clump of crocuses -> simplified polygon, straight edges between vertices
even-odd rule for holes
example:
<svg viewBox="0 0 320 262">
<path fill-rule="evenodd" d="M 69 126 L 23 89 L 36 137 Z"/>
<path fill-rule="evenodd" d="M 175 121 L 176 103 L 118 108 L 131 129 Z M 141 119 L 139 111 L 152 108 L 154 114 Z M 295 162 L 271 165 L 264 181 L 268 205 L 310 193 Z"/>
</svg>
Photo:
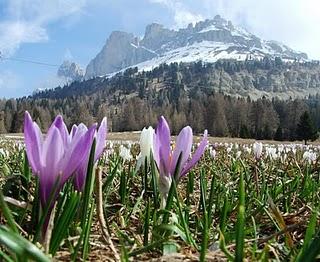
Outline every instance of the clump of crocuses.
<svg viewBox="0 0 320 262">
<path fill-rule="evenodd" d="M 97 143 L 95 161 L 101 153 L 104 146 L 104 140 L 106 136 L 106 120 L 103 120 L 100 129 L 96 133 L 96 124 L 92 125 L 89 129 L 83 124 L 76 126 L 74 125 L 70 134 L 63 120 L 62 116 L 58 115 L 51 125 L 45 137 L 43 135 L 37 123 L 33 122 L 30 114 L 26 111 L 24 122 L 24 133 L 26 149 L 26 153 L 34 175 L 38 176 L 40 189 L 40 198 L 42 206 L 46 206 L 50 196 L 55 189 L 55 197 L 69 178 L 78 170 L 75 185 L 81 191 L 85 177 L 79 170 L 86 170 L 86 166 L 88 162 L 88 156 L 95 136 Z"/>
<path fill-rule="evenodd" d="M 207 131 L 205 130 L 202 140 L 192 157 L 190 158 L 193 140 L 193 133 L 191 127 L 187 126 L 182 129 L 177 137 L 174 149 L 172 151 L 170 144 L 170 128 L 165 118 L 161 116 L 157 125 L 155 132 L 153 146 L 154 157 L 159 171 L 159 188 L 162 195 L 164 204 L 169 191 L 172 179 L 176 179 L 177 182 L 181 177 L 186 175 L 192 167 L 194 167 L 204 153 L 208 143 L 207 138 Z M 178 164 L 180 157 L 180 163 Z M 175 173 L 177 177 L 174 177 Z"/>
</svg>

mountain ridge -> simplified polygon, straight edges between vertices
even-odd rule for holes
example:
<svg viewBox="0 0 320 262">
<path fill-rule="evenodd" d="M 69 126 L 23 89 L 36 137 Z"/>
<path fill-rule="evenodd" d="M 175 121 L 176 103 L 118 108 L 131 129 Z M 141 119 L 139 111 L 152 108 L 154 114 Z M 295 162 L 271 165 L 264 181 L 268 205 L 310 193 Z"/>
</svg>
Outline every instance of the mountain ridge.
<svg viewBox="0 0 320 262">
<path fill-rule="evenodd" d="M 279 57 L 286 61 L 306 61 L 309 57 L 303 52 L 295 51 L 286 45 L 273 40 L 264 40 L 247 31 L 246 29 L 233 25 L 231 21 L 227 21 L 218 15 L 213 18 L 198 22 L 194 25 L 190 24 L 185 28 L 174 30 L 166 28 L 162 25 L 157 23 L 152 23 L 146 26 L 145 33 L 142 39 L 130 33 L 119 31 L 113 31 L 110 35 L 100 52 L 89 63 L 86 69 L 85 78 L 89 78 L 97 76 L 101 76 L 117 72 L 127 68 L 136 66 L 141 70 L 150 70 L 162 63 L 203 61 L 212 63 L 220 59 L 233 59 L 237 60 L 254 59 L 260 59 L 266 56 L 274 57 Z"/>
</svg>

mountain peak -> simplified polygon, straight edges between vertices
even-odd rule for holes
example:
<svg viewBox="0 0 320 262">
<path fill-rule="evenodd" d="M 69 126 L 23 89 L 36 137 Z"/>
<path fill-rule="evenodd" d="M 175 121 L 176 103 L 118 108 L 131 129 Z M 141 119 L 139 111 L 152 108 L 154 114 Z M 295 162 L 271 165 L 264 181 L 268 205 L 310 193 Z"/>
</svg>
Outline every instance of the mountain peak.
<svg viewBox="0 0 320 262">
<path fill-rule="evenodd" d="M 207 62 L 214 62 L 220 59 L 234 59 L 238 60 L 253 59 L 261 59 L 266 56 L 273 57 L 280 57 L 285 60 L 293 61 L 298 60 L 306 60 L 308 56 L 304 53 L 295 51 L 287 46 L 278 42 L 263 40 L 241 27 L 232 24 L 232 22 L 225 19 L 218 15 L 213 18 L 197 22 L 194 26 L 190 24 L 185 28 L 174 30 L 169 29 L 158 23 L 152 23 L 146 26 L 144 37 L 140 39 L 129 33 L 118 31 L 112 32 L 105 45 L 100 52 L 89 64 L 86 71 L 86 77 L 98 76 L 116 72 L 132 66 L 137 66 L 141 69 L 148 70 L 162 63 L 202 61 Z"/>
<path fill-rule="evenodd" d="M 147 24 L 145 31 L 145 37 L 147 37 L 154 34 L 158 34 L 157 33 L 162 31 L 164 27 L 163 25 L 156 23 L 152 23 L 148 25 Z"/>
<path fill-rule="evenodd" d="M 73 81 L 78 81 L 82 79 L 84 75 L 83 69 L 77 64 L 68 60 L 65 60 L 60 66 L 58 69 L 57 74 L 58 77 L 60 77 L 64 78 L 68 81 L 72 82 Z"/>
</svg>

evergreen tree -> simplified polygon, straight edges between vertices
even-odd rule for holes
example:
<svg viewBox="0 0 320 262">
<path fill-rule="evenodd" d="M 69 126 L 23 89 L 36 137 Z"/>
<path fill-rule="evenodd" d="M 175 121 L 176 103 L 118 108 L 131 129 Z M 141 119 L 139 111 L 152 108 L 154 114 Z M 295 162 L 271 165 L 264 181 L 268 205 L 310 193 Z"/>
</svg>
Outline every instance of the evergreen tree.
<svg viewBox="0 0 320 262">
<path fill-rule="evenodd" d="M 248 129 L 246 125 L 241 125 L 239 137 L 240 135 L 240 138 L 244 138 L 245 140 L 246 138 L 250 138 L 250 134 Z"/>
<path fill-rule="evenodd" d="M 274 136 L 274 140 L 279 141 L 283 141 L 283 131 L 281 126 L 278 126 L 278 127 Z"/>
<path fill-rule="evenodd" d="M 309 114 L 306 110 L 301 116 L 299 121 L 297 125 L 296 133 L 298 140 L 304 140 L 304 142 L 306 145 L 308 140 L 309 140 L 313 141 L 317 139 L 319 135 L 316 128 L 315 127 L 314 123 Z"/>
</svg>

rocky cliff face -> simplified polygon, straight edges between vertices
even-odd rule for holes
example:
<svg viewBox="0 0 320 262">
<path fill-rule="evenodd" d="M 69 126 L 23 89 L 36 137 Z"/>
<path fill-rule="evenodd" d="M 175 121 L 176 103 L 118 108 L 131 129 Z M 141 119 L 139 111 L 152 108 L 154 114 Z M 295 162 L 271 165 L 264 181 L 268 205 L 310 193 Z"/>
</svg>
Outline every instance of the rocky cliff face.
<svg viewBox="0 0 320 262">
<path fill-rule="evenodd" d="M 285 60 L 306 60 L 308 56 L 304 53 L 295 51 L 287 46 L 277 42 L 263 40 L 240 27 L 234 26 L 231 22 L 224 19 L 217 15 L 214 19 L 202 21 L 194 25 L 190 24 L 187 28 L 179 29 L 178 31 L 165 28 L 162 25 L 154 23 L 147 26 L 144 37 L 140 39 L 131 34 L 123 32 L 116 31 L 111 34 L 101 51 L 88 65 L 86 71 L 86 78 L 103 75 L 119 71 L 130 66 L 137 66 L 141 69 L 149 70 L 161 63 L 182 62 L 189 62 L 201 60 L 205 62 L 214 62 L 221 58 L 226 59 L 234 59 L 239 60 L 263 58 L 265 56 L 276 57 L 278 56 Z"/>
<path fill-rule="evenodd" d="M 124 68 L 134 64 L 139 63 L 152 58 L 155 57 L 156 54 L 140 45 L 139 39 L 131 34 L 125 32 L 115 31 L 110 36 L 105 45 L 98 55 L 88 64 L 86 71 L 86 76 L 87 78 L 96 76 L 105 75 L 105 74 L 119 71 Z"/>
<path fill-rule="evenodd" d="M 58 77 L 63 78 L 68 82 L 77 81 L 81 80 L 84 76 L 84 73 L 82 68 L 77 64 L 73 62 L 69 61 L 64 61 L 58 69 L 57 74 Z"/>
</svg>

